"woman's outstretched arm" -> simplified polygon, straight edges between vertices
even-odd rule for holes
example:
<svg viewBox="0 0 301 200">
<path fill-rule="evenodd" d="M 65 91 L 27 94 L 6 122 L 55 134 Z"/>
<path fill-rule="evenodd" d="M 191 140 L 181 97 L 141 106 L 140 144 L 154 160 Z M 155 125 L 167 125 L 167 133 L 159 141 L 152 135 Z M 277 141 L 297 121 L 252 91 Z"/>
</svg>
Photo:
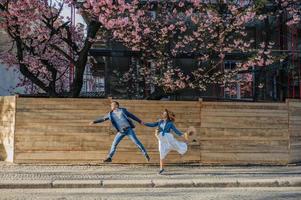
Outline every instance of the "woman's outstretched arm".
<svg viewBox="0 0 301 200">
<path fill-rule="evenodd" d="M 154 122 L 152 123 L 144 123 L 145 126 L 152 127 L 157 127 L 159 124 L 159 122 Z"/>
</svg>

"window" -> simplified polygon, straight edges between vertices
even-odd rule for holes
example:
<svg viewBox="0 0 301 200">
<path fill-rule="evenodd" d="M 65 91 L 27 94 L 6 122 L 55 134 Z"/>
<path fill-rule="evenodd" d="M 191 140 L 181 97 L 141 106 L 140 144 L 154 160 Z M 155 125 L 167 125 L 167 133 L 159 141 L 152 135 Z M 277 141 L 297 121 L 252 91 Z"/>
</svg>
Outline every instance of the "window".
<svg viewBox="0 0 301 200">
<path fill-rule="evenodd" d="M 84 74 L 84 78 L 83 85 L 81 92 L 81 95 L 84 96 L 102 96 L 104 92 L 104 78 L 103 73 L 99 70 L 95 71 L 90 63 L 86 67 Z M 100 67 L 95 66 L 98 68 Z"/>
<path fill-rule="evenodd" d="M 252 98 L 253 82 L 253 74 L 248 71 L 244 71 L 239 73 L 234 77 L 230 80 L 227 80 L 224 85 L 224 98 L 231 99 L 247 99 Z M 233 70 L 237 67 L 236 62 L 237 61 L 225 61 L 224 64 L 224 69 L 225 71 L 229 71 Z"/>
</svg>

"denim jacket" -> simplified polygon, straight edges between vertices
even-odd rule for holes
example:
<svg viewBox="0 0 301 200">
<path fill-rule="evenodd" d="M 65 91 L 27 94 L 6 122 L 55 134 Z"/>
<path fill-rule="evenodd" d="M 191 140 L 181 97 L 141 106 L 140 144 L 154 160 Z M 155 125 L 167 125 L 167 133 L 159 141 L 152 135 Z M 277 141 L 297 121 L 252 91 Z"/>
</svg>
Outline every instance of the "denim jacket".
<svg viewBox="0 0 301 200">
<path fill-rule="evenodd" d="M 140 119 L 133 114 L 129 112 L 124 108 L 118 108 L 121 109 L 122 113 L 127 120 L 131 127 L 131 128 L 135 128 L 134 124 L 131 119 L 132 119 L 140 123 L 143 122 Z M 101 117 L 97 119 L 92 123 L 101 123 L 105 121 L 110 120 L 112 124 L 115 128 L 119 132 L 123 130 L 119 130 L 119 129 L 115 120 L 114 121 L 114 117 L 112 117 L 112 112 L 114 111 L 110 111 L 108 114 L 103 117 Z"/>
<path fill-rule="evenodd" d="M 165 120 L 160 120 L 160 121 L 152 123 L 145 123 L 146 126 L 151 127 L 158 127 L 159 129 L 160 134 L 162 131 L 162 136 L 166 135 L 164 134 L 166 133 L 170 133 L 172 129 L 177 135 L 182 136 L 183 134 L 183 133 L 177 129 L 172 121 L 166 121 L 166 122 L 165 126 L 163 130 L 162 129 L 160 125 L 165 122 L 163 121 Z"/>
</svg>

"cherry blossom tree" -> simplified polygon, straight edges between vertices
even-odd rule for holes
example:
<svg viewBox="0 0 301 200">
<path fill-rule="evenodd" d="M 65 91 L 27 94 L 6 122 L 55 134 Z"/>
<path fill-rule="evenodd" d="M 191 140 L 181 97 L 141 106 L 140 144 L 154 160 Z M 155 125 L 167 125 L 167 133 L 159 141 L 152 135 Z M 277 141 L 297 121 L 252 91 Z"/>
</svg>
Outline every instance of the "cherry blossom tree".
<svg viewBox="0 0 301 200">
<path fill-rule="evenodd" d="M 17 67 L 26 78 L 53 97 L 66 90 L 69 68 L 74 65 L 75 73 L 69 92 L 70 96 L 78 96 L 83 82 L 83 75 L 87 60 L 88 53 L 93 43 L 98 40 L 103 40 L 107 34 L 130 49 L 141 53 L 141 65 L 139 72 L 145 82 L 162 87 L 167 91 L 173 91 L 189 87 L 200 90 L 206 90 L 208 84 L 216 84 L 223 85 L 230 81 L 234 81 L 237 74 L 242 71 L 248 70 L 250 66 L 265 67 L 280 59 L 272 54 L 272 50 L 275 44 L 268 38 L 270 32 L 266 32 L 266 38 L 257 49 L 255 40 L 248 35 L 246 25 L 255 22 L 267 22 L 269 14 L 280 18 L 285 11 L 291 18 L 286 24 L 291 27 L 300 22 L 300 12 L 298 0 L 229 0 L 216 3 L 200 0 L 141 1 L 137 0 L 83 0 L 79 12 L 87 16 L 89 20 L 86 35 L 82 25 L 72 25 L 69 20 L 61 17 L 62 5 L 61 1 L 31 0 L 18 1 L 14 0 L 0 0 L 0 27 L 6 30 L 13 40 L 14 48 L 2 55 L 2 59 L 11 66 Z M 197 64 L 192 70 L 185 70 L 182 66 L 178 66 L 174 60 L 184 55 L 195 59 Z M 222 66 L 226 56 L 234 53 L 241 53 L 235 69 L 223 70 Z M 77 0 L 65 0 L 64 3 L 71 5 L 80 5 Z M 267 11 L 269 3 L 275 5 L 271 11 Z M 125 80 L 134 76 L 123 75 Z M 148 60 L 152 60 L 152 65 L 148 65 Z M 100 38 L 95 37 L 98 33 Z"/>
<path fill-rule="evenodd" d="M 65 2 L 70 5 L 76 3 L 76 1 L 66 1 L 66 2 L 51 0 L 26 0 L 22 1 L 12 0 L 0 0 L 0 28 L 5 30 L 9 35 L 12 41 L 12 48 L 5 52 L 1 52 L 1 60 L 6 63 L 9 67 L 16 68 L 20 71 L 23 76 L 20 85 L 27 85 L 31 83 L 51 96 L 56 96 L 66 92 L 70 96 L 75 97 L 79 95 L 83 82 L 83 74 L 87 61 L 88 53 L 93 43 L 93 39 L 100 28 L 100 23 L 91 17 L 87 25 L 87 33 L 82 24 L 71 24 L 71 20 L 60 15 Z M 71 67 L 74 68 L 74 77 L 70 77 L 70 73 Z M 69 87 L 70 81 L 72 86 Z"/>
<path fill-rule="evenodd" d="M 142 66 L 142 72 L 146 73 L 145 79 L 151 79 L 149 82 L 162 86 L 167 90 L 172 91 L 189 87 L 205 91 L 208 84 L 218 84 L 222 85 L 231 80 L 242 70 L 247 70 L 250 66 L 264 67 L 275 62 L 278 58 L 272 55 L 273 42 L 268 40 L 263 41 L 259 48 L 255 48 L 254 39 L 247 34 L 246 26 L 251 23 L 258 22 L 266 20 L 268 15 L 277 15 L 283 12 L 289 12 L 292 18 L 287 25 L 299 23 L 300 17 L 296 0 L 282 1 L 284 0 L 272 0 L 271 3 L 277 5 L 274 9 L 273 13 L 265 11 L 268 2 L 259 0 L 239 1 L 231 1 L 215 3 L 203 3 L 206 1 L 196 0 L 147 1 L 140 1 L 136 0 L 130 1 L 118 0 L 114 1 L 98 0 L 86 0 L 84 4 L 84 8 L 89 9 L 112 34 L 114 39 L 120 42 L 133 51 L 140 51 L 142 54 L 142 59 L 153 59 L 155 71 L 148 66 Z M 173 60 L 183 54 L 193 56 L 198 62 L 193 71 L 185 72 L 181 66 L 177 66 Z M 236 68 L 231 70 L 223 71 L 222 65 L 226 55 L 237 52 L 241 53 L 241 57 L 238 62 Z M 152 72 L 152 76 L 146 76 Z"/>
<path fill-rule="evenodd" d="M 205 90 L 207 84 L 217 82 L 219 77 L 224 77 L 218 69 L 226 53 L 230 53 L 237 49 L 244 51 L 250 46 L 250 42 L 248 43 L 243 40 L 246 36 L 244 31 L 246 24 L 254 19 L 255 13 L 249 6 L 231 4 L 227 5 L 221 4 L 203 4 L 199 1 L 152 1 L 142 4 L 138 1 L 132 1 L 129 3 L 125 1 L 98 1 L 89 0 L 84 4 L 85 8 L 90 8 L 99 16 L 99 20 L 107 29 L 111 30 L 114 38 L 133 50 L 142 52 L 142 56 L 147 59 L 152 59 L 156 66 L 158 76 L 154 75 L 149 77 L 156 83 L 163 86 L 168 90 L 175 90 L 187 87 L 197 88 L 201 90 Z M 179 66 L 174 66 L 173 59 L 181 54 L 191 54 L 199 61 L 197 68 L 188 74 L 183 73 Z M 147 67 L 144 71 L 148 71 Z"/>
</svg>

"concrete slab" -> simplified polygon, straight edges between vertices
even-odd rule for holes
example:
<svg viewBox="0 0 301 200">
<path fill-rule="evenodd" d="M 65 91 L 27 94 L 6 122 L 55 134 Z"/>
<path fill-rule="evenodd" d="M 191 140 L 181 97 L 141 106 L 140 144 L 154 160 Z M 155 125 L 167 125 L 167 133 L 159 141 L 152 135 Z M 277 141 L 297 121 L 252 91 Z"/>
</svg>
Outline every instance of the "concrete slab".
<svg viewBox="0 0 301 200">
<path fill-rule="evenodd" d="M 154 187 L 169 187 L 167 188 L 174 187 L 194 187 L 194 184 L 192 180 L 190 179 L 155 179 L 154 181 L 153 179 Z"/>
<path fill-rule="evenodd" d="M 153 187 L 153 182 L 150 180 L 103 180 L 103 187 L 106 188 L 144 188 Z"/>
<path fill-rule="evenodd" d="M 54 182 L 53 180 L 52 187 L 55 188 L 98 188 L 102 187 L 102 181 L 100 180 L 55 180 Z"/>
</svg>

